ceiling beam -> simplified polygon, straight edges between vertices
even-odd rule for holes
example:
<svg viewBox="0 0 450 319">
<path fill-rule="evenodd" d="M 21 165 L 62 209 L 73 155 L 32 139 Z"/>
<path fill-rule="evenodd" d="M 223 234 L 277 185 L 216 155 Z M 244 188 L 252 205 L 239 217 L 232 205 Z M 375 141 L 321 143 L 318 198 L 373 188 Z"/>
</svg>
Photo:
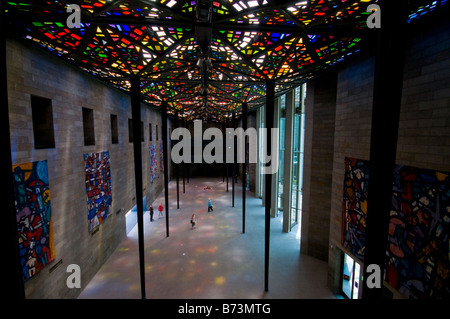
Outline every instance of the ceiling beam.
<svg viewBox="0 0 450 319">
<path fill-rule="evenodd" d="M 121 17 L 115 16 L 94 16 L 88 15 L 81 13 L 81 23 L 86 24 L 104 25 L 115 24 L 140 26 L 138 25 L 179 28 L 192 30 L 198 27 L 208 27 L 215 31 L 251 31 L 273 33 L 283 33 L 302 36 L 311 35 L 339 35 L 356 36 L 360 37 L 365 34 L 370 33 L 371 29 L 353 30 L 354 23 L 340 23 L 332 25 L 310 27 L 305 29 L 296 25 L 274 25 L 260 24 L 216 23 L 208 23 L 175 19 L 171 20 L 159 20 L 152 18 Z M 59 13 L 54 13 L 44 14 L 23 12 L 19 13 L 10 10 L 5 15 L 8 20 L 12 23 L 23 22 L 21 23 L 34 22 L 54 22 L 66 23 L 67 14 Z"/>
</svg>

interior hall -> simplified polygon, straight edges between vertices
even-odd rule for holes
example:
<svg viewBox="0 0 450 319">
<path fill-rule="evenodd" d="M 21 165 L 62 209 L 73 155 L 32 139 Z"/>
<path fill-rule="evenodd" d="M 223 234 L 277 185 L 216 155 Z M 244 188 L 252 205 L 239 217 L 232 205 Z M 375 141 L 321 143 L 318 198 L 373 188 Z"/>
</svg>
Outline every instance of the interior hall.
<svg viewBox="0 0 450 319">
<path fill-rule="evenodd" d="M 1 1 L 0 40 L 0 83 L 2 144 L 5 151 L 5 222 L 7 290 L 10 297 L 28 299 L 450 299 L 450 4 L 444 0 L 47 0 Z"/>
</svg>

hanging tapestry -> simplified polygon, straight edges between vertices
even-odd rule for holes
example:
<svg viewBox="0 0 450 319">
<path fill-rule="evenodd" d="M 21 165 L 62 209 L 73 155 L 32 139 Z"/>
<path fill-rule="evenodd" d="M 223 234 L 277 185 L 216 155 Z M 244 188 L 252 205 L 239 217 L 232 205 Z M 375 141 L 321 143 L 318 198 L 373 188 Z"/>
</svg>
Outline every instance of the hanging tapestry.
<svg viewBox="0 0 450 319">
<path fill-rule="evenodd" d="M 386 281 L 407 298 L 425 298 L 450 299 L 450 237 L 450 174 L 433 170 L 397 165 L 395 171 L 388 237 L 388 243 L 386 265 Z"/>
<path fill-rule="evenodd" d="M 344 229 L 343 232 L 343 246 L 349 250 L 352 254 L 361 260 L 364 260 L 364 255 L 366 236 L 365 227 L 366 229 L 367 204 L 369 171 L 369 162 L 367 161 L 351 158 L 345 158 L 345 165 L 343 204 Z"/>
<path fill-rule="evenodd" d="M 22 269 L 22 275 L 25 282 L 34 276 L 54 259 L 54 250 L 49 183 L 47 161 L 36 161 L 36 162 L 14 165 L 12 166 L 13 176 L 13 181 L 16 215 L 18 238 L 20 261 Z"/>
<path fill-rule="evenodd" d="M 418 299 L 426 298 L 445 299 L 450 299 L 450 173 L 401 165 L 396 165 L 393 176 L 393 185 L 387 243 L 384 280 L 407 298 Z M 367 197 L 369 161 L 346 158 L 345 165 L 343 212 L 343 246 L 363 262 L 366 237 Z"/>
<path fill-rule="evenodd" d="M 155 144 L 151 144 L 150 147 L 150 181 L 152 181 L 157 178 L 157 159 L 156 146 Z"/>
<path fill-rule="evenodd" d="M 97 153 L 90 153 L 84 154 L 85 164 L 85 177 L 87 197 L 88 219 L 88 228 L 90 232 L 97 227 L 111 212 L 112 206 L 112 194 L 110 164 L 110 157 L 108 151 Z"/>
</svg>

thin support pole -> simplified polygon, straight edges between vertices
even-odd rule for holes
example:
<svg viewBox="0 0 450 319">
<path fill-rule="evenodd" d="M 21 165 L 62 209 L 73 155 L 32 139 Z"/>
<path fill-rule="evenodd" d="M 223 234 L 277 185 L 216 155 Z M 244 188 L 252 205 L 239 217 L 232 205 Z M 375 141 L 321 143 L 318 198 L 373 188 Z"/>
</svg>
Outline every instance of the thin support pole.
<svg viewBox="0 0 450 319">
<path fill-rule="evenodd" d="M 189 184 L 190 168 L 190 163 L 187 163 L 186 176 L 186 183 Z"/>
<path fill-rule="evenodd" d="M 189 180 L 190 170 L 191 166 L 190 166 L 193 160 L 193 154 L 191 154 L 191 160 L 185 165 L 187 165 L 186 174 L 186 183 L 189 184 Z M 190 122 L 186 122 L 186 127 L 188 130 L 192 127 L 191 126 Z"/>
<path fill-rule="evenodd" d="M 131 89 L 130 87 L 131 99 L 133 135 L 133 143 L 134 159 L 135 175 L 136 201 L 137 213 L 138 235 L 139 263 L 140 273 L 141 295 L 142 300 L 146 298 L 145 279 L 145 265 L 144 244 L 143 197 L 142 163 L 141 127 L 141 112 L 140 89 L 140 78 L 134 76 L 130 78 Z"/>
<path fill-rule="evenodd" d="M 226 191 L 229 192 L 229 178 L 228 180 L 229 174 L 229 163 L 226 163 Z"/>
<path fill-rule="evenodd" d="M 169 237 L 169 206 L 168 183 L 168 159 L 167 126 L 167 102 L 163 101 L 161 104 L 162 122 L 162 134 L 163 152 L 163 156 L 164 164 L 163 162 L 164 172 L 164 185 L 165 192 L 166 222 L 166 237 Z"/>
<path fill-rule="evenodd" d="M 270 239 L 270 216 L 272 188 L 272 174 L 265 174 L 265 254 L 264 261 L 265 259 L 264 279 L 265 291 L 267 292 L 269 288 L 269 261 Z M 274 119 L 275 101 L 275 80 L 268 80 L 266 83 L 266 97 L 265 120 L 265 124 L 267 132 L 267 138 L 265 142 L 266 147 L 268 151 L 271 150 L 272 140 L 272 131 Z M 269 162 L 265 165 L 271 165 Z M 273 154 L 270 155 L 273 157 Z"/>
<path fill-rule="evenodd" d="M 245 229 L 246 199 L 247 174 L 246 174 L 248 158 L 247 160 L 247 142 L 248 141 L 244 140 L 244 150 L 243 148 L 244 156 L 244 162 L 242 166 L 242 232 L 245 233 Z M 244 131 L 244 133 L 247 129 L 247 115 L 248 107 L 247 103 L 243 103 L 242 108 L 242 127 Z"/>
<path fill-rule="evenodd" d="M 225 182 L 226 168 L 226 130 L 226 121 L 222 122 L 222 129 L 223 153 L 223 168 L 222 172 L 223 182 Z"/>
<path fill-rule="evenodd" d="M 185 192 L 185 177 L 186 163 L 183 162 L 182 167 L 182 175 L 183 191 L 183 195 Z"/>
<path fill-rule="evenodd" d="M 177 199 L 177 208 L 178 210 L 180 205 L 179 202 L 180 201 L 179 194 L 179 164 L 174 164 L 176 165 L 175 169 L 176 173 L 176 183 Z"/>
<path fill-rule="evenodd" d="M 228 180 L 229 174 L 229 163 L 228 163 L 225 161 L 224 160 L 226 167 L 226 190 L 228 193 L 229 189 L 229 178 Z M 229 125 L 229 117 L 227 117 L 226 124 L 226 129 Z M 224 145 L 226 140 L 227 139 L 226 134 L 226 130 L 225 128 L 225 132 Z M 226 153 L 224 151 L 224 157 Z"/>
<path fill-rule="evenodd" d="M 180 164 L 176 164 L 174 165 L 175 167 L 176 181 L 177 199 L 177 209 L 179 209 L 179 178 L 180 172 L 179 174 L 180 168 Z M 175 128 L 178 128 L 178 123 L 179 125 L 178 118 L 178 111 L 176 111 L 175 115 L 175 119 L 174 124 L 175 122 Z"/>
<path fill-rule="evenodd" d="M 235 205 L 235 177 L 236 171 L 235 173 L 236 155 L 236 139 L 234 135 L 233 137 L 233 154 L 232 173 L 232 207 L 236 206 Z M 235 112 L 233 112 L 232 115 L 232 124 L 235 132 L 236 128 L 236 123 Z"/>
<path fill-rule="evenodd" d="M 373 100 L 369 172 L 370 172 L 366 232 L 366 247 L 364 259 L 364 277 L 363 299 L 382 299 L 382 287 L 374 287 L 366 285 L 372 276 L 372 272 L 368 272 L 368 265 L 377 265 L 379 270 L 380 282 L 382 282 L 385 262 L 390 211 L 391 207 L 393 176 L 395 164 L 398 132 L 402 93 L 404 56 L 405 51 L 404 30 L 406 18 L 405 9 L 407 4 L 406 0 L 391 1 L 381 0 L 379 4 L 381 9 L 381 29 L 377 30 L 379 36 L 375 64 Z"/>
<path fill-rule="evenodd" d="M 185 192 L 185 182 L 186 168 L 186 164 L 183 160 L 182 169 L 183 174 L 182 172 L 183 184 L 183 195 Z M 183 118 L 183 126 L 186 130 L 186 120 L 187 119 Z"/>
</svg>

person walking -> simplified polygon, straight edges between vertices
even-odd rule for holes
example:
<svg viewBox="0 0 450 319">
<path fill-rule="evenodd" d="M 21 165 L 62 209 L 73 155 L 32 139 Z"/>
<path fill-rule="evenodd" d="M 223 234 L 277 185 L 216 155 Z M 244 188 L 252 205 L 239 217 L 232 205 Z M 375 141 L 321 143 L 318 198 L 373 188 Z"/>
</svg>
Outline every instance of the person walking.
<svg viewBox="0 0 450 319">
<path fill-rule="evenodd" d="M 208 202 L 208 212 L 213 211 L 213 208 L 211 199 L 209 199 Z"/>
<path fill-rule="evenodd" d="M 191 217 L 190 221 L 191 225 L 191 229 L 195 229 L 196 227 L 196 218 L 195 214 L 192 214 Z"/>
<path fill-rule="evenodd" d="M 153 218 L 154 210 L 151 204 L 150 207 L 150 222 L 153 222 Z"/>
<path fill-rule="evenodd" d="M 157 216 L 162 217 L 163 217 L 163 206 L 161 203 L 158 207 L 158 209 L 159 215 Z"/>
</svg>

